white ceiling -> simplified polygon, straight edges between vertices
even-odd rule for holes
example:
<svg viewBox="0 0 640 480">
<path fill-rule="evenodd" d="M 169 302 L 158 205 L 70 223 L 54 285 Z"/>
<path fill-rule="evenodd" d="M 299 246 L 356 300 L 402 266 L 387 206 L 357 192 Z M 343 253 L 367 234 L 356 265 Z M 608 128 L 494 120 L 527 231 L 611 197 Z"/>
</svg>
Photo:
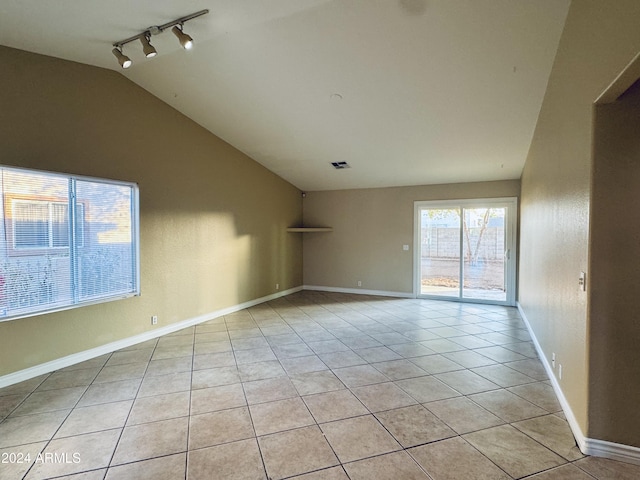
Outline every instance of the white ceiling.
<svg viewBox="0 0 640 480">
<path fill-rule="evenodd" d="M 125 76 L 304 191 L 478 181 L 519 178 L 533 134 L 570 0 L 152 0 L 0 0 L 0 44 L 119 71 Z M 137 34 L 149 27 L 207 8 L 211 13 L 186 23 L 185 29 L 195 40 L 194 50 L 184 51 L 169 31 L 151 38 L 159 53 L 155 59 L 144 59 L 138 41 L 124 47 L 135 64 L 122 71 L 111 53 L 111 43 Z M 347 161 L 352 168 L 336 171 L 329 162 Z"/>
</svg>

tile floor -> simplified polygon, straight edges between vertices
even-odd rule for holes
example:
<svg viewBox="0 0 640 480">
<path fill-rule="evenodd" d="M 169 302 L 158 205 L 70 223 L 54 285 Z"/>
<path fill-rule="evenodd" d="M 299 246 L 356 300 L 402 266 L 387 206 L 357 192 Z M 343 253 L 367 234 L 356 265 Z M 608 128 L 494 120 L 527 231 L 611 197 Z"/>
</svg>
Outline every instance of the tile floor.
<svg viewBox="0 0 640 480">
<path fill-rule="evenodd" d="M 454 480 L 531 478 L 537 480 L 639 479 L 640 467 L 580 454 L 517 310 L 494 306 L 309 292 L 301 292 L 0 390 L 0 480 L 61 478 L 82 480 L 153 479 L 279 479 L 292 477 L 309 480 L 412 479 Z"/>
</svg>

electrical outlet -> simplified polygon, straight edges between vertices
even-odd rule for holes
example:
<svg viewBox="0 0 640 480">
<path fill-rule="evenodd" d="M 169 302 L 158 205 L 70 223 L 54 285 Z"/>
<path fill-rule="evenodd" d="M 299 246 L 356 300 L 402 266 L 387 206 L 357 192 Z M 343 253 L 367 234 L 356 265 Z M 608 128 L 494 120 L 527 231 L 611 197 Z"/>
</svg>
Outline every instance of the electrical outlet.
<svg viewBox="0 0 640 480">
<path fill-rule="evenodd" d="M 278 290 L 279 290 L 279 283 L 276 283 L 275 285 L 275 289 Z"/>
<path fill-rule="evenodd" d="M 558 376 L 561 381 L 562 378 L 562 366 L 563 365 L 559 364 Z"/>
<path fill-rule="evenodd" d="M 552 368 L 556 369 L 555 368 L 556 354 L 554 353 L 552 353 Z"/>
<path fill-rule="evenodd" d="M 155 315 L 151 317 L 151 324 L 153 325 L 157 325 L 158 321 L 158 316 Z"/>
<path fill-rule="evenodd" d="M 362 285 L 362 281 L 358 281 L 357 284 L 358 287 L 361 287 Z"/>
<path fill-rule="evenodd" d="M 586 291 L 586 273 L 584 272 L 580 272 L 578 283 L 580 288 L 582 291 Z"/>
</svg>

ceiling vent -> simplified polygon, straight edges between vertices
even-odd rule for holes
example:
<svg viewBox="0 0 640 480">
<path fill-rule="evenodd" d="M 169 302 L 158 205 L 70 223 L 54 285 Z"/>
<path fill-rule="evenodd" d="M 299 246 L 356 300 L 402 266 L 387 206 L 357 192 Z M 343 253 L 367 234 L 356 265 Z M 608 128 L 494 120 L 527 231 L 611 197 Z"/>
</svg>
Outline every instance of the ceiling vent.
<svg viewBox="0 0 640 480">
<path fill-rule="evenodd" d="M 339 162 L 331 162 L 332 166 L 336 169 L 342 169 L 351 168 L 349 164 L 347 162 L 343 161 Z"/>
</svg>

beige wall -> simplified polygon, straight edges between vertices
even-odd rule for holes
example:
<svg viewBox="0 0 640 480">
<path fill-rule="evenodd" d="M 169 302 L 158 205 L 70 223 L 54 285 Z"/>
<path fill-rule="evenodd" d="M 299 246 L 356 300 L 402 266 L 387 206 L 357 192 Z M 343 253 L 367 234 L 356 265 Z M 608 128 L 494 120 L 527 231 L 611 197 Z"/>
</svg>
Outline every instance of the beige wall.
<svg viewBox="0 0 640 480">
<path fill-rule="evenodd" d="M 0 163 L 4 164 L 137 182 L 140 189 L 141 297 L 0 323 L 0 375 L 12 372 L 150 330 L 150 315 L 159 315 L 159 327 L 274 293 L 277 282 L 282 290 L 302 285 L 302 243 L 300 237 L 285 233 L 287 227 L 301 222 L 302 209 L 300 191 L 115 72 L 0 47 Z"/>
<path fill-rule="evenodd" d="M 510 181 L 367 189 L 309 192 L 303 202 L 303 214 L 305 226 L 332 226 L 335 231 L 328 233 L 305 233 L 303 243 L 304 284 L 323 287 L 354 288 L 412 294 L 413 287 L 414 201 L 500 197 L 517 197 L 519 193 L 519 180 Z M 405 244 L 410 246 L 409 252 L 402 249 Z M 357 286 L 358 281 L 362 281 L 362 287 Z"/>
<path fill-rule="evenodd" d="M 578 287 L 578 275 L 585 270 L 594 284 L 596 272 L 589 272 L 589 226 L 593 115 L 593 103 L 599 95 L 640 49 L 640 2 L 633 0 L 608 1 L 602 0 L 580 0 L 572 2 L 522 178 L 520 254 L 520 302 L 549 361 L 553 352 L 557 354 L 556 361 L 563 366 L 563 375 L 559 383 L 584 434 L 594 438 L 607 438 L 613 441 L 639 445 L 637 436 L 633 439 L 611 425 L 610 434 L 604 435 L 604 429 L 594 429 L 596 417 L 603 412 L 591 410 L 589 386 L 602 380 L 602 375 L 612 375 L 620 381 L 619 374 L 609 366 L 599 371 L 589 371 L 590 337 L 599 332 L 590 329 L 588 318 L 588 296 Z M 625 382 L 636 399 L 640 386 L 635 379 L 626 378 Z M 622 417 L 632 412 L 622 411 L 615 414 Z M 607 356 L 618 355 L 616 351 L 608 351 Z M 635 431 L 640 431 L 640 425 L 634 425 Z"/>
<path fill-rule="evenodd" d="M 590 268 L 592 281 L 590 287 L 590 357 L 589 361 L 590 377 L 589 432 L 596 438 L 632 445 L 640 446 L 640 410 L 638 406 L 640 395 L 640 324 L 636 300 L 640 287 L 640 81 L 631 90 L 614 104 L 597 106 L 595 119 L 591 227 Z"/>
</svg>

